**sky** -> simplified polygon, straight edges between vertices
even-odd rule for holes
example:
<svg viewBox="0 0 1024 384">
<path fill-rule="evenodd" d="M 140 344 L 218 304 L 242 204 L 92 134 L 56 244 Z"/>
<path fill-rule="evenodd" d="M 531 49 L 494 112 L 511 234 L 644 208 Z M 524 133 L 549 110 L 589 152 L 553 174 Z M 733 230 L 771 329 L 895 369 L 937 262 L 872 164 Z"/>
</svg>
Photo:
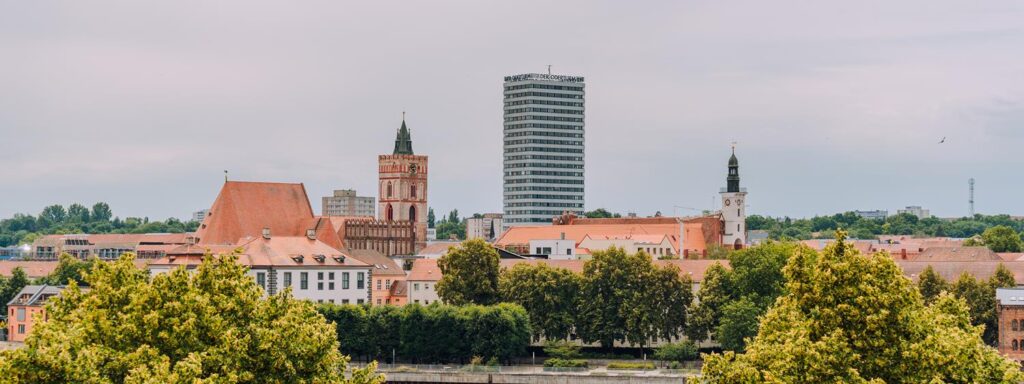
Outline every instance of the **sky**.
<svg viewBox="0 0 1024 384">
<path fill-rule="evenodd" d="M 735 141 L 750 214 L 801 217 L 847 211 L 923 206 L 941 217 L 965 216 L 968 210 L 968 178 L 976 178 L 976 212 L 1024 215 L 1020 173 L 1024 159 L 1024 3 L 1017 1 L 558 1 L 144 1 L 0 1 L 0 218 L 19 212 L 36 214 L 48 204 L 108 202 L 120 217 L 183 218 L 212 204 L 228 170 L 231 180 L 304 182 L 315 211 L 333 189 L 355 188 L 361 195 L 375 195 L 377 155 L 389 153 L 404 110 L 416 153 L 430 156 L 429 203 L 439 215 L 455 209 L 464 214 L 502 211 L 502 81 L 504 75 L 551 71 L 586 77 L 586 209 L 683 215 L 718 206 L 731 144 Z"/>
</svg>

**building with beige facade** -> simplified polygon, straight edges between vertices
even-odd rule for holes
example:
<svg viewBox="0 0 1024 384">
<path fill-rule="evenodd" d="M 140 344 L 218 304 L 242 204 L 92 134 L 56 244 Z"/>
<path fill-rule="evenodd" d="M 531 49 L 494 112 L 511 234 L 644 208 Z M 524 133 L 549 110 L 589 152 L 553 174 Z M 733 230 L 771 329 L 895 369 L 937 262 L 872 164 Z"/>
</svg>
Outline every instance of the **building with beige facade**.
<svg viewBox="0 0 1024 384">
<path fill-rule="evenodd" d="M 369 196 L 357 196 L 356 191 L 351 189 L 345 190 L 335 190 L 332 196 L 328 196 L 322 197 L 322 216 L 364 216 L 373 217 L 376 215 L 375 208 L 376 201 L 375 197 Z"/>
</svg>

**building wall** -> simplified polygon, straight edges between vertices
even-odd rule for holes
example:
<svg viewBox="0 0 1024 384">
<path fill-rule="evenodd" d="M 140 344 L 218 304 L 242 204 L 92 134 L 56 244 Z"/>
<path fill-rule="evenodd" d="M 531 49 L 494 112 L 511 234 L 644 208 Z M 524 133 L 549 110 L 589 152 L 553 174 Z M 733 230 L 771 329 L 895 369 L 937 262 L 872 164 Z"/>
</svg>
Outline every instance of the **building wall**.
<svg viewBox="0 0 1024 384">
<path fill-rule="evenodd" d="M 29 333 L 32 331 L 34 324 L 38 321 L 45 320 L 45 307 L 41 306 L 11 305 L 8 308 L 8 340 L 16 342 L 24 342 Z M 18 311 L 23 311 L 23 318 L 19 320 Z"/>
<path fill-rule="evenodd" d="M 440 300 L 435 289 L 436 281 L 414 281 L 410 280 L 408 283 L 409 286 L 408 291 L 409 303 L 413 304 L 418 303 L 424 305 L 426 305 Z"/>
<path fill-rule="evenodd" d="M 495 216 L 488 214 L 483 217 L 469 218 L 466 219 L 466 239 L 476 239 L 493 240 L 499 235 L 503 225 L 501 215 L 499 214 Z"/>
<path fill-rule="evenodd" d="M 722 192 L 722 219 L 724 227 L 724 232 L 722 242 L 726 247 L 742 248 L 746 243 L 745 204 L 746 192 Z"/>
<path fill-rule="evenodd" d="M 1024 306 L 1015 306 L 999 305 L 998 328 L 998 351 L 1005 356 L 1018 360 L 1024 360 Z M 1016 340 L 1016 348 L 1014 348 L 1014 340 Z M 1016 320 L 1016 330 L 1013 326 Z"/>
<path fill-rule="evenodd" d="M 371 292 L 371 303 L 375 305 L 401 305 L 397 296 L 395 297 L 391 296 L 391 285 L 405 279 L 405 276 L 397 275 L 375 275 L 373 278 L 373 284 Z"/>
<path fill-rule="evenodd" d="M 549 259 L 558 259 L 563 260 L 572 259 L 576 259 L 578 255 L 575 255 L 576 245 L 574 240 L 557 239 L 555 240 L 531 240 L 530 243 L 529 254 L 547 254 Z"/>
<path fill-rule="evenodd" d="M 357 196 L 355 190 L 335 190 L 332 196 L 326 196 L 322 198 L 322 212 L 323 216 L 363 216 L 376 217 L 375 207 L 376 201 L 375 197 L 369 196 Z"/>
<path fill-rule="evenodd" d="M 371 294 L 371 279 L 369 267 L 312 267 L 270 267 L 257 266 L 250 269 L 247 274 L 259 283 L 259 275 L 263 274 L 264 288 L 268 294 L 275 294 L 286 288 L 285 281 L 285 273 L 291 273 L 292 297 L 320 303 L 349 303 L 353 304 L 370 302 Z M 162 265 L 149 267 L 151 276 L 171 271 L 174 267 Z M 302 272 L 307 274 L 307 285 L 304 290 L 301 284 Z M 361 272 L 364 283 L 363 288 L 358 288 L 358 276 Z M 345 289 L 343 283 L 346 272 L 349 277 L 349 287 Z M 323 273 L 323 278 L 319 278 L 319 273 Z M 334 279 L 330 279 L 332 273 L 334 273 Z M 331 282 L 335 283 L 332 290 Z M 322 288 L 318 283 L 323 283 Z"/>
<path fill-rule="evenodd" d="M 380 221 L 413 221 L 415 228 L 416 250 L 426 246 L 426 237 L 428 206 L 428 156 L 414 155 L 379 155 L 379 203 L 377 214 Z"/>
<path fill-rule="evenodd" d="M 504 190 L 503 194 L 504 212 L 503 222 L 504 228 L 515 225 L 549 225 L 552 219 L 566 211 L 582 213 L 584 209 L 584 77 L 535 74 L 506 76 L 503 89 L 504 105 L 504 153 L 503 170 Z"/>
<path fill-rule="evenodd" d="M 408 221 L 358 220 L 346 220 L 339 234 L 345 247 L 358 250 L 365 249 L 375 250 L 388 257 L 414 255 L 421 247 L 417 248 L 417 239 L 418 229 L 416 224 Z"/>
</svg>

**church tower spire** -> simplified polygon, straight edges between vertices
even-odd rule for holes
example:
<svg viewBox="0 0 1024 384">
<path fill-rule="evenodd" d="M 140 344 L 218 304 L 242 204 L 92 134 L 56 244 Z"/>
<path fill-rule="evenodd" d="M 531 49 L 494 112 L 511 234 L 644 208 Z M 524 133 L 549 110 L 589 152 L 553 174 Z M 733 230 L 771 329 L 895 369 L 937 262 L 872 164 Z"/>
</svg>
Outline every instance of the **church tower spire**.
<svg viewBox="0 0 1024 384">
<path fill-rule="evenodd" d="M 739 166 L 738 164 L 738 160 L 735 154 L 735 145 L 733 145 L 732 150 L 732 155 L 728 162 L 727 190 L 727 192 L 740 192 L 740 179 L 738 170 Z"/>
<path fill-rule="evenodd" d="M 403 111 L 403 118 L 401 127 L 400 127 L 396 136 L 395 145 L 393 153 L 395 155 L 413 155 L 413 153 L 410 130 L 407 128 Z"/>
</svg>

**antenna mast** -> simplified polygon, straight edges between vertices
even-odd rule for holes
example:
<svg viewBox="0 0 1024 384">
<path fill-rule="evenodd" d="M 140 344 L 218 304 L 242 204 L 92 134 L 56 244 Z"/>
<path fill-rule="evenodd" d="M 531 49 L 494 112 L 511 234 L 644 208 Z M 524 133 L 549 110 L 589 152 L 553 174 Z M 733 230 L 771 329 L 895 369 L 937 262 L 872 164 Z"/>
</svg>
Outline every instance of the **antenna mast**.
<svg viewBox="0 0 1024 384">
<path fill-rule="evenodd" d="M 974 193 L 975 179 L 970 177 L 969 182 L 969 216 L 973 218 L 975 216 L 974 197 Z"/>
</svg>

